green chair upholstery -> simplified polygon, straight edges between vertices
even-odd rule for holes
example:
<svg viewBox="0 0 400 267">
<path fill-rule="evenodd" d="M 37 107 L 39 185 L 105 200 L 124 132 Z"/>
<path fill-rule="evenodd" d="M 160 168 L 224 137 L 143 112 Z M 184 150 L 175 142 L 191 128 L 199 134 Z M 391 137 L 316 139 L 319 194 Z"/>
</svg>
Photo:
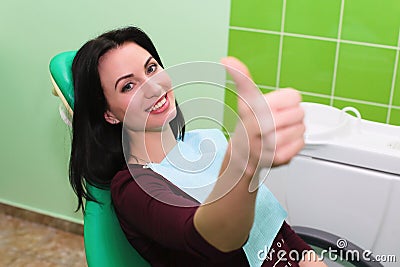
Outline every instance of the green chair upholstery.
<svg viewBox="0 0 400 267">
<path fill-rule="evenodd" d="M 151 266 L 138 253 L 130 244 L 126 238 L 121 228 L 115 213 L 111 200 L 111 195 L 110 191 L 87 184 L 88 193 L 96 199 L 99 203 L 92 201 L 86 201 L 85 205 L 84 226 L 84 239 L 86 258 L 89 267 L 118 267 L 133 266 L 138 267 Z M 73 116 L 74 96 L 72 73 L 71 68 L 73 59 L 77 51 L 62 52 L 51 59 L 49 68 L 50 68 L 51 79 L 54 87 L 53 94 L 59 96 L 69 112 Z"/>
</svg>

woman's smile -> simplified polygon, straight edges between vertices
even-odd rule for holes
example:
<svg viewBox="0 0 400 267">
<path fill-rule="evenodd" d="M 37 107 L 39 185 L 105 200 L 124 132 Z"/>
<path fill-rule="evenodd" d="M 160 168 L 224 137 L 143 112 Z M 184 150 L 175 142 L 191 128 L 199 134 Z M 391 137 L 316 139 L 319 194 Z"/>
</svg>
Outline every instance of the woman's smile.
<svg viewBox="0 0 400 267">
<path fill-rule="evenodd" d="M 148 112 L 150 112 L 150 114 L 159 114 L 163 112 L 168 109 L 170 104 L 167 94 L 166 94 L 158 100 L 153 106 L 146 110 Z"/>
</svg>

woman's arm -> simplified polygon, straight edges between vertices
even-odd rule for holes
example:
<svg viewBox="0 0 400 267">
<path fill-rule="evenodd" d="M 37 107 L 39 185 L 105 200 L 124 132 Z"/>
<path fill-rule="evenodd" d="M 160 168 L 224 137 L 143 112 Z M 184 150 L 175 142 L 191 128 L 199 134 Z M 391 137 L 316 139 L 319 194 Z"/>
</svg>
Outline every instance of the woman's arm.
<svg viewBox="0 0 400 267">
<path fill-rule="evenodd" d="M 200 261 L 210 262 L 215 261 L 225 261 L 237 256 L 239 252 L 223 253 L 212 246 L 198 233 L 194 226 L 193 219 L 195 212 L 200 204 L 163 177 L 153 172 L 152 170 L 139 167 L 119 171 L 112 181 L 111 186 L 111 193 L 114 207 L 121 226 L 126 235 L 132 244 L 141 255 L 149 260 L 155 257 L 160 261 L 163 256 L 167 257 L 171 250 L 178 254 L 182 252 L 188 253 Z"/>
<path fill-rule="evenodd" d="M 194 224 L 198 232 L 211 244 L 221 251 L 228 252 L 242 247 L 246 241 L 253 223 L 257 190 L 252 189 L 259 180 L 251 181 L 257 179 L 260 168 L 284 164 L 290 160 L 304 145 L 303 135 L 304 131 L 303 117 L 305 112 L 299 106 L 301 99 L 300 95 L 297 91 L 289 89 L 280 90 L 263 96 L 251 80 L 247 69 L 241 62 L 234 58 L 226 58 L 222 62 L 235 82 L 238 93 L 238 110 L 240 119 L 228 147 L 221 169 L 219 178 L 212 192 L 204 204 L 198 208 L 194 216 Z"/>
</svg>

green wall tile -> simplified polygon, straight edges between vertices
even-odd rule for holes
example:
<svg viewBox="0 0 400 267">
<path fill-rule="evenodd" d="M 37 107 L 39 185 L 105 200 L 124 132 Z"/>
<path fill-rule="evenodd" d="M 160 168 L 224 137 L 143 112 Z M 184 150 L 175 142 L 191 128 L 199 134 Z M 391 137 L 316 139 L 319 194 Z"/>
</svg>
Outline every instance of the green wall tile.
<svg viewBox="0 0 400 267">
<path fill-rule="evenodd" d="M 348 101 L 344 101 L 335 99 L 333 105 L 334 106 L 340 109 L 349 106 L 356 108 L 360 113 L 363 119 L 379 122 L 386 123 L 388 108 L 377 106 L 358 103 Z M 349 112 L 349 114 L 353 115 L 353 113 Z"/>
<path fill-rule="evenodd" d="M 370 47 L 348 44 L 341 44 L 340 49 L 335 91 L 335 96 L 381 103 L 388 104 L 389 100 L 392 81 L 395 57 L 395 51 L 389 49 Z"/>
<path fill-rule="evenodd" d="M 400 67 L 398 63 L 397 69 L 397 73 L 395 83 L 393 98 L 392 105 L 399 106 L 400 106 Z"/>
<path fill-rule="evenodd" d="M 230 30 L 229 35 L 229 44 L 228 55 L 237 57 L 247 65 L 254 81 L 256 84 L 260 84 L 268 86 L 275 86 L 276 82 L 279 47 L 279 36 L 262 33 L 251 32 L 234 30 Z"/>
<path fill-rule="evenodd" d="M 302 102 L 310 102 L 317 103 L 321 104 L 330 105 L 330 96 L 322 97 L 317 96 L 307 95 L 303 93 L 302 96 Z"/>
<path fill-rule="evenodd" d="M 398 0 L 373 1 L 359 0 L 352 0 L 350 1 L 345 1 L 342 30 L 342 39 L 365 42 L 397 46 L 400 23 L 400 4 Z"/>
<path fill-rule="evenodd" d="M 400 126 L 400 109 L 392 109 L 391 112 L 390 118 L 390 122 L 389 122 L 390 124 Z"/>
<path fill-rule="evenodd" d="M 286 4 L 285 25 L 285 32 L 302 34 L 335 38 L 338 36 L 338 28 L 340 16 L 340 12 L 341 0 L 325 0 L 321 1 L 309 0 L 288 0 Z"/>
<path fill-rule="evenodd" d="M 283 0 L 245 0 L 247 1 L 239 0 L 231 0 L 231 15 L 230 26 L 236 26 L 268 30 L 276 31 L 280 31 L 281 27 L 282 10 L 283 6 Z"/>
<path fill-rule="evenodd" d="M 324 41 L 292 37 L 284 37 L 280 79 L 280 83 L 279 87 L 292 87 L 302 91 L 324 94 L 330 95 L 332 83 L 336 47 L 336 43 Z"/>
</svg>

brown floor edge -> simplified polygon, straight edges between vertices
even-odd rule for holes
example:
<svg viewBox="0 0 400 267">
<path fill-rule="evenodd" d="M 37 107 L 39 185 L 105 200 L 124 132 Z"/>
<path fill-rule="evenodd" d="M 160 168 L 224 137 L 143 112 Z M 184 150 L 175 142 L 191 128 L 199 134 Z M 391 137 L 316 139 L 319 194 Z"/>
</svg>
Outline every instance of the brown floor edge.
<svg viewBox="0 0 400 267">
<path fill-rule="evenodd" d="M 25 220 L 52 227 L 61 230 L 75 234 L 83 235 L 83 225 L 81 224 L 68 221 L 42 214 L 13 206 L 2 203 L 0 203 L 0 212 L 5 214 L 19 218 Z"/>
</svg>

